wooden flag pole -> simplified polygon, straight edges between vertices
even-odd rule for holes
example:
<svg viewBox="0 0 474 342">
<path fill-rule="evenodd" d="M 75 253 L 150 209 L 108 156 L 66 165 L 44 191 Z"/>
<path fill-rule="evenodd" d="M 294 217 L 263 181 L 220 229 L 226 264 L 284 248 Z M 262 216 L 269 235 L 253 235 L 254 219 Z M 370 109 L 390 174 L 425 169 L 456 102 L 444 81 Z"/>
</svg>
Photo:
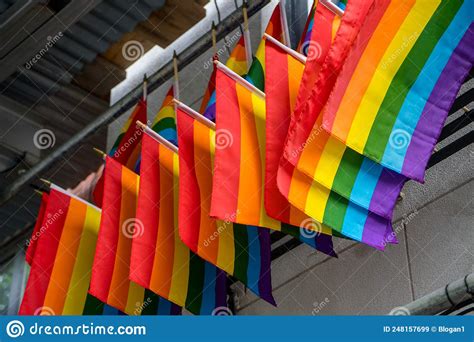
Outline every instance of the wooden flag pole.
<svg viewBox="0 0 474 342">
<path fill-rule="evenodd" d="M 173 61 L 174 79 L 174 97 L 179 98 L 179 86 L 178 67 L 178 57 L 176 51 L 174 51 L 173 54 Z"/>
<path fill-rule="evenodd" d="M 335 14 L 340 17 L 342 17 L 344 13 L 345 12 L 341 9 L 331 1 L 329 0 L 320 0 L 320 3 L 328 9 Z"/>
<path fill-rule="evenodd" d="M 93 147 L 93 151 L 105 160 L 105 159 L 107 156 L 107 154 L 101 150 L 95 147 Z"/>
<path fill-rule="evenodd" d="M 280 0 L 280 18 L 282 25 L 283 31 L 282 36 L 283 34 L 284 45 L 285 45 L 290 48 L 291 48 L 291 42 L 289 32 L 288 20 L 287 19 L 285 5 L 285 0 Z"/>
<path fill-rule="evenodd" d="M 143 93 L 142 98 L 144 102 L 145 100 L 146 102 L 148 93 L 147 89 L 148 83 L 148 79 L 146 74 L 145 72 L 143 79 Z"/>
<path fill-rule="evenodd" d="M 290 55 L 295 58 L 299 61 L 304 64 L 306 64 L 307 58 L 307 57 L 300 53 L 290 48 L 284 44 L 270 35 L 266 33 L 264 33 L 264 37 L 263 38 L 267 40 L 276 45 Z"/>
<path fill-rule="evenodd" d="M 225 73 L 230 77 L 240 84 L 245 87 L 249 90 L 255 93 L 260 96 L 260 97 L 265 98 L 265 93 L 240 76 L 220 62 L 218 61 L 214 61 L 218 69 L 219 69 Z"/>
<path fill-rule="evenodd" d="M 211 27 L 212 40 L 213 52 L 214 56 L 217 56 L 217 47 L 216 30 L 216 26 L 214 21 L 212 21 L 212 29 Z"/>
<path fill-rule="evenodd" d="M 42 182 L 49 187 L 51 187 L 52 183 L 52 182 L 46 179 L 42 178 L 40 178 L 41 183 Z"/>
<path fill-rule="evenodd" d="M 37 190 L 39 189 L 34 189 L 34 192 L 40 196 L 43 196 L 43 191 Z"/>
<path fill-rule="evenodd" d="M 190 116 L 203 124 L 208 127 L 214 130 L 216 129 L 216 127 L 215 123 L 211 121 L 201 114 L 191 108 L 185 104 L 176 99 L 173 99 L 173 101 L 176 105 L 177 107 L 181 108 L 184 112 Z"/>
<path fill-rule="evenodd" d="M 249 69 L 252 63 L 253 59 L 251 43 L 249 28 L 248 17 L 248 5 L 246 1 L 244 0 L 242 7 L 243 17 L 244 20 L 243 31 L 245 45 L 245 49 L 247 64 L 247 69 Z"/>
<path fill-rule="evenodd" d="M 167 148 L 176 153 L 178 153 L 178 147 L 173 144 L 167 140 L 159 134 L 154 131 L 145 124 L 138 120 L 137 119 L 136 124 L 136 125 L 140 127 L 143 131 L 145 133 L 159 143 L 163 145 Z"/>
</svg>

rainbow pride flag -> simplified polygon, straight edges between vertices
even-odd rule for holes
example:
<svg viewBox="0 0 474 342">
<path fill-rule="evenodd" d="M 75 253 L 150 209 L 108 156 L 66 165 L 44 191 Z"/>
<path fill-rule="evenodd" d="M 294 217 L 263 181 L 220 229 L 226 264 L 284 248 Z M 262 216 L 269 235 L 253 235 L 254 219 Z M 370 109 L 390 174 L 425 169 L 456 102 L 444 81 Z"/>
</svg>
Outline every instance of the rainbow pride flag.
<svg viewBox="0 0 474 342">
<path fill-rule="evenodd" d="M 136 126 L 136 121 L 138 120 L 145 123 L 147 122 L 147 104 L 146 100 L 140 99 L 133 111 L 124 125 L 112 148 L 107 155 L 129 168 L 138 172 L 141 144 L 142 130 Z M 102 206 L 102 202 L 104 183 L 104 176 L 102 175 L 98 180 L 93 191 L 93 197 L 94 203 L 100 207 Z"/>
<path fill-rule="evenodd" d="M 265 50 L 264 41 L 262 40 L 257 49 L 252 65 L 251 65 L 248 73 L 245 78 L 251 83 L 259 89 L 265 92 Z M 280 41 L 282 41 L 283 33 L 283 28 L 281 20 L 281 12 L 280 3 L 278 3 L 273 12 L 270 18 L 266 28 L 265 33 L 271 36 Z"/>
<path fill-rule="evenodd" d="M 340 141 L 326 132 L 321 126 L 323 116 L 320 112 L 304 146 L 291 151 L 290 159 L 285 156 L 281 159 L 283 173 L 303 172 L 307 177 L 309 183 L 316 182 L 333 191 L 357 205 L 387 219 L 391 220 L 396 201 L 406 178 L 380 165 L 348 148 Z M 321 67 L 331 47 L 332 39 L 332 26 L 331 21 L 335 15 L 322 4 L 317 6 L 315 19 L 318 24 L 318 30 L 314 30 L 311 42 L 314 46 L 320 47 L 318 59 L 307 58 L 306 66 L 303 60 L 293 58 L 270 44 L 268 48 L 272 58 L 284 61 L 290 58 L 292 62 L 284 63 L 292 67 L 287 72 L 292 75 L 291 80 L 300 85 L 297 98 L 287 110 L 287 114 L 294 110 L 297 115 L 308 109 L 308 99 L 316 85 Z M 281 78 L 287 78 L 279 69 L 273 68 L 270 82 L 274 84 Z M 281 89 L 273 86 L 271 94 L 277 106 L 278 100 L 287 94 L 281 94 Z M 290 178 L 285 178 L 289 181 L 281 184 L 284 193 L 288 193 Z M 286 135 L 281 134 L 272 138 L 277 142 L 283 140 Z M 299 88 L 294 86 L 289 90 L 293 92 Z M 299 157 L 291 161 L 291 157 L 295 157 L 299 152 Z M 276 130 L 269 130 L 271 134 L 275 135 Z M 283 108 L 275 107 L 276 112 Z M 300 73 L 304 69 L 303 75 Z"/>
<path fill-rule="evenodd" d="M 110 157 L 107 156 L 104 174 L 104 190 L 102 215 L 92 270 L 89 293 L 103 302 L 128 315 L 138 315 L 152 312 L 156 309 L 158 313 L 168 310 L 170 314 L 178 314 L 180 309 L 153 294 L 137 284 L 129 280 L 131 245 L 134 234 L 139 234 L 143 232 L 142 228 L 135 219 L 139 178 L 136 174 Z"/>
<path fill-rule="evenodd" d="M 130 279 L 140 285 L 152 291 L 195 314 L 209 315 L 221 308 L 226 307 L 226 274 L 192 252 L 180 239 L 178 227 L 178 202 L 179 162 L 177 154 L 156 141 L 145 133 L 142 142 L 142 158 L 138 204 L 136 218 L 136 227 L 140 227 L 141 233 L 135 235 L 133 239 L 130 266 Z"/>
<path fill-rule="evenodd" d="M 351 49 L 324 111 L 323 128 L 355 151 L 368 157 L 384 166 L 415 180 L 423 181 L 425 169 L 451 106 L 464 79 L 472 67 L 474 59 L 474 2 L 457 0 L 436 1 L 430 0 L 392 1 L 385 9 L 382 17 L 376 26 L 360 34 Z"/>
<path fill-rule="evenodd" d="M 179 155 L 180 170 L 179 179 L 179 227 L 181 238 L 190 249 L 205 259 L 241 281 L 254 293 L 271 304 L 276 305 L 272 294 L 271 275 L 271 247 L 269 231 L 250 226 L 241 226 L 232 224 L 232 217 L 235 213 L 230 212 L 220 222 L 209 216 L 211 201 L 213 167 L 216 144 L 216 134 L 214 130 L 190 116 L 178 106 L 177 112 L 178 122 L 178 136 L 180 148 Z"/>
<path fill-rule="evenodd" d="M 247 47 L 246 42 L 244 35 L 242 35 L 230 54 L 230 55 L 225 65 L 238 74 L 242 76 L 246 74 L 250 66 L 248 64 L 246 56 L 246 49 L 251 47 Z M 208 85 L 201 104 L 200 113 L 203 113 L 204 116 L 212 121 L 216 120 L 215 119 L 215 66 L 208 82 Z M 218 56 L 214 56 L 212 60 L 218 60 Z"/>
<path fill-rule="evenodd" d="M 172 101 L 174 96 L 174 89 L 173 85 L 172 85 L 166 95 L 161 107 L 156 116 L 151 126 L 152 129 L 166 139 L 177 146 L 176 122 L 174 105 Z M 147 121 L 141 121 L 144 123 Z"/>
<path fill-rule="evenodd" d="M 236 223 L 281 230 L 282 223 L 267 215 L 264 204 L 265 141 L 265 100 L 261 95 L 245 87 L 218 68 L 217 73 L 217 98 L 216 143 L 214 175 L 212 187 L 211 216 L 221 219 L 226 219 Z M 313 230 L 319 229 L 321 243 L 330 241 L 331 229 L 321 226 L 307 225 L 306 229 Z M 229 218 L 230 213 L 235 213 Z"/>
<path fill-rule="evenodd" d="M 101 213 L 99 209 L 83 200 L 68 194 L 63 190 L 53 185 L 49 195 L 43 192 L 42 201 L 42 207 L 39 213 L 35 229 L 27 253 L 27 261 L 31 267 L 25 291 L 19 311 L 19 315 L 83 315 L 120 314 L 117 310 L 112 309 L 89 294 L 88 290 L 90 282 L 91 272 Z"/>
<path fill-rule="evenodd" d="M 315 17 L 316 9 L 318 5 L 319 1 L 315 0 L 312 6 L 304 28 L 302 36 L 297 48 L 297 50 L 306 56 L 309 54 L 307 53 L 318 52 L 310 49 L 311 45 L 310 45 L 313 26 L 315 26 Z M 330 21 L 331 25 L 331 34 L 333 40 L 340 24 L 340 17 L 334 14 L 333 13 L 333 17 Z M 340 2 L 336 5 L 342 9 L 346 8 L 345 7 L 345 3 Z M 320 30 L 320 23 L 317 22 L 316 25 L 317 30 Z M 327 26 L 327 23 L 322 22 L 323 26 Z"/>
</svg>

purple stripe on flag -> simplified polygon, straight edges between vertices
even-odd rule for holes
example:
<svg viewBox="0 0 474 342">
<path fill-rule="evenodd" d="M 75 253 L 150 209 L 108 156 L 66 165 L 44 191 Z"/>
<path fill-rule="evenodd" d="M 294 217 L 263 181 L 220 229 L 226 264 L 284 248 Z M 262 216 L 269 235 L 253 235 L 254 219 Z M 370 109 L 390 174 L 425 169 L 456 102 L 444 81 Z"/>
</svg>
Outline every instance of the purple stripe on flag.
<svg viewBox="0 0 474 342">
<path fill-rule="evenodd" d="M 378 249 L 383 250 L 388 243 L 397 243 L 396 237 L 393 233 L 391 222 L 386 219 L 374 214 L 369 212 L 367 219 L 365 223 L 362 238 L 362 242 L 363 242 Z M 381 226 L 386 226 L 384 231 L 380 230 Z"/>
<path fill-rule="evenodd" d="M 376 212 L 383 212 L 386 214 L 381 217 L 391 220 L 398 196 L 407 179 L 406 177 L 391 170 L 384 168 L 381 173 L 375 189 L 372 196 L 369 208 L 369 211 Z"/>
<path fill-rule="evenodd" d="M 332 236 L 325 234 L 318 234 L 315 238 L 316 249 L 330 256 L 334 257 L 338 257 L 336 253 L 333 248 L 333 243 Z"/>
<path fill-rule="evenodd" d="M 216 299 L 215 304 L 216 302 L 216 308 L 221 307 L 227 307 L 227 277 L 225 272 L 217 268 L 216 269 L 216 279 L 215 283 L 216 289 Z"/>
<path fill-rule="evenodd" d="M 258 228 L 257 230 L 259 238 L 260 248 L 260 256 L 261 264 L 260 271 L 259 288 L 259 292 L 261 297 L 272 305 L 277 306 L 274 297 L 273 299 L 271 284 L 271 252 L 269 247 L 271 243 L 270 238 L 270 230 L 263 228 Z"/>
<path fill-rule="evenodd" d="M 423 174 L 440 134 L 449 111 L 465 78 L 472 67 L 474 58 L 474 24 L 471 23 L 470 27 L 466 32 L 451 56 L 428 99 L 410 142 L 405 159 L 402 172 L 407 175 L 412 175 Z"/>
</svg>

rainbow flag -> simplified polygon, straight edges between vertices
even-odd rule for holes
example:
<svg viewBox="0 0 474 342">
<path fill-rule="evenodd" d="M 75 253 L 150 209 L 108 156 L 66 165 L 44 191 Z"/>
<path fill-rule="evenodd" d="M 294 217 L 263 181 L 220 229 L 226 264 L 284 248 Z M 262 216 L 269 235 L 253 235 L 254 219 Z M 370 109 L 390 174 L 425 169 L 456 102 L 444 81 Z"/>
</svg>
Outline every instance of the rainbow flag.
<svg viewBox="0 0 474 342">
<path fill-rule="evenodd" d="M 251 83 L 259 89 L 265 92 L 265 50 L 264 41 L 262 40 L 257 49 L 257 51 L 252 64 L 250 67 L 249 71 L 245 78 Z M 282 41 L 283 33 L 283 28 L 281 20 L 281 14 L 280 3 L 278 3 L 273 12 L 270 18 L 266 28 L 265 33 L 271 36 L 280 41 Z"/>
<path fill-rule="evenodd" d="M 38 240 L 42 234 L 47 228 L 47 226 L 43 226 L 43 221 L 48 201 L 48 197 L 49 197 L 48 193 L 44 192 L 43 191 L 37 217 L 31 238 L 28 240 L 27 247 L 25 254 L 25 259 L 27 263 L 31 266 L 36 249 Z"/>
<path fill-rule="evenodd" d="M 268 228 L 281 231 L 282 223 L 267 215 L 264 204 L 265 164 L 265 100 L 261 95 L 237 82 L 219 68 L 217 72 L 217 108 L 216 145 L 214 173 L 210 216 L 237 223 Z M 311 222 L 300 222 L 300 226 L 310 231 L 316 231 L 321 245 L 317 248 L 322 251 L 329 251 L 325 244 L 331 244 L 331 229 L 325 226 L 316 224 L 312 219 Z"/>
<path fill-rule="evenodd" d="M 269 231 L 250 226 L 239 226 L 231 223 L 234 213 L 230 212 L 220 221 L 214 219 L 209 216 L 216 137 L 215 131 L 192 117 L 178 107 L 177 111 L 178 123 L 178 137 L 180 146 L 179 157 L 180 168 L 179 181 L 179 229 L 182 240 L 194 252 L 244 283 L 248 288 L 263 299 L 274 305 L 275 303 L 272 293 L 270 264 L 271 260 L 271 251 Z"/>
<path fill-rule="evenodd" d="M 178 155 L 146 134 L 142 141 L 142 158 L 138 204 L 136 218 L 136 227 L 140 227 L 141 233 L 135 235 L 133 239 L 130 266 L 130 279 L 140 285 L 152 291 L 195 314 L 210 315 L 218 309 L 226 306 L 226 274 L 192 252 L 180 239 L 178 227 L 178 201 L 179 165 Z"/>
<path fill-rule="evenodd" d="M 177 146 L 176 122 L 174 105 L 172 101 L 174 96 L 174 88 L 175 87 L 171 86 L 164 99 L 162 105 L 155 118 L 151 126 L 153 130 L 169 141 Z M 147 121 L 143 121 L 144 123 Z"/>
<path fill-rule="evenodd" d="M 140 99 L 135 108 L 124 125 L 121 131 L 108 155 L 130 169 L 135 170 L 139 173 L 139 156 L 141 145 L 142 130 L 136 126 L 136 121 L 138 120 L 144 123 L 147 123 L 147 104 L 146 100 Z M 94 203 L 100 207 L 102 206 L 102 202 L 104 183 L 104 176 L 102 175 L 98 180 L 93 191 L 93 197 Z"/>
<path fill-rule="evenodd" d="M 104 314 L 104 304 L 88 294 L 91 272 L 101 213 L 99 209 L 83 200 L 69 195 L 62 189 L 52 186 L 49 195 L 43 193 L 44 206 L 38 217 L 39 228 L 34 245 L 30 244 L 28 260 L 31 267 L 23 299 L 19 311 L 19 315 L 79 315 L 88 314 L 93 315 Z M 34 246 L 34 251 L 30 247 Z"/>
<path fill-rule="evenodd" d="M 316 22 L 316 26 L 315 25 L 315 17 L 316 9 L 318 5 L 319 1 L 315 0 L 312 6 L 308 17 L 305 26 L 301 39 L 296 50 L 307 56 L 309 52 L 311 58 L 311 53 L 317 53 L 316 47 L 313 48 L 310 44 L 313 27 L 314 26 L 316 27 L 318 31 L 321 29 L 321 23 L 324 28 L 329 22 L 331 26 L 331 36 L 333 40 L 340 24 L 340 17 L 331 12 L 333 18 L 328 22 Z M 336 5 L 344 10 L 346 5 L 341 1 Z"/>
<path fill-rule="evenodd" d="M 167 310 L 172 314 L 180 313 L 180 309 L 163 300 L 144 288 L 129 280 L 131 246 L 133 236 L 143 233 L 143 227 L 139 225 L 135 218 L 139 180 L 136 174 L 112 158 L 107 156 L 104 174 L 104 190 L 102 216 L 92 270 L 89 293 L 103 302 L 129 315 L 138 315 L 147 313 L 151 311 L 160 312 Z"/>
<path fill-rule="evenodd" d="M 391 1 L 385 9 L 381 20 L 374 26 L 359 35 L 348 56 L 327 104 L 322 127 L 355 151 L 368 157 L 384 166 L 415 180 L 423 181 L 425 169 L 451 106 L 464 79 L 472 67 L 474 59 L 474 5 L 473 1 L 449 0 L 444 1 L 422 0 Z"/>
<path fill-rule="evenodd" d="M 238 74 L 242 76 L 246 74 L 249 68 L 246 56 L 246 48 L 251 49 L 247 45 L 244 35 L 241 35 L 241 37 L 233 49 L 225 65 Z M 202 100 L 200 111 L 204 116 L 212 121 L 216 120 L 215 119 L 215 66 L 208 83 L 208 86 Z M 212 60 L 218 60 L 218 56 L 214 56 Z"/>
<path fill-rule="evenodd" d="M 379 219 L 373 214 L 348 201 L 329 190 L 316 181 L 304 175 L 297 169 L 293 169 L 291 164 L 286 163 L 287 168 L 277 171 L 284 145 L 284 141 L 289 125 L 291 108 L 294 108 L 299 81 L 303 73 L 304 64 L 267 39 L 266 44 L 266 55 L 278 69 L 268 65 L 266 76 L 267 89 L 266 98 L 266 129 L 267 135 L 266 146 L 265 207 L 269 215 L 283 221 L 295 224 L 294 220 L 304 220 L 296 213 L 300 210 L 317 220 L 326 223 L 342 234 L 346 235 L 354 228 L 360 232 L 347 235 L 351 238 L 366 242 L 376 247 L 382 248 L 384 243 L 393 242 L 386 237 L 387 232 L 391 234 L 389 221 Z M 339 223 L 333 223 L 338 216 L 342 217 L 343 221 Z M 355 213 L 359 215 L 358 220 L 353 220 Z M 314 138 L 319 141 L 321 134 Z M 352 168 L 345 174 L 347 178 Z M 288 201 L 294 205 L 288 207 Z M 370 223 L 375 220 L 375 224 Z"/>
<path fill-rule="evenodd" d="M 303 148 L 299 148 L 291 151 L 291 158 L 299 152 L 301 156 L 292 161 L 284 155 L 281 164 L 291 163 L 282 166 L 283 172 L 303 172 L 308 178 L 308 182 L 316 182 L 333 191 L 361 207 L 390 220 L 399 194 L 405 182 L 406 178 L 378 164 L 348 148 L 340 141 L 323 130 L 321 126 L 322 114 L 319 114 L 310 134 Z M 302 77 L 300 71 L 286 70 L 295 73 L 291 80 L 301 84 L 296 101 L 295 100 L 286 112 L 290 112 L 294 109 L 297 116 L 300 110 L 303 116 L 309 98 L 316 84 L 321 67 L 331 47 L 332 38 L 331 29 L 332 25 L 330 21 L 335 15 L 324 6 L 318 5 L 316 12 L 315 19 L 318 24 L 318 30 L 313 31 L 312 44 L 321 47 L 318 60 L 308 59 L 306 66 L 301 62 L 293 58 L 292 69 L 305 70 Z M 286 77 L 278 70 L 274 68 L 271 82 L 276 82 L 279 78 Z M 277 57 L 282 53 L 269 45 L 273 53 L 272 57 L 287 60 L 286 56 Z M 278 102 L 281 96 L 280 89 L 273 87 L 274 99 Z M 274 137 L 274 141 L 284 140 L 286 134 L 281 133 Z M 282 184 L 284 192 L 288 194 L 289 183 Z M 275 134 L 275 130 L 270 130 L 271 134 Z"/>
</svg>

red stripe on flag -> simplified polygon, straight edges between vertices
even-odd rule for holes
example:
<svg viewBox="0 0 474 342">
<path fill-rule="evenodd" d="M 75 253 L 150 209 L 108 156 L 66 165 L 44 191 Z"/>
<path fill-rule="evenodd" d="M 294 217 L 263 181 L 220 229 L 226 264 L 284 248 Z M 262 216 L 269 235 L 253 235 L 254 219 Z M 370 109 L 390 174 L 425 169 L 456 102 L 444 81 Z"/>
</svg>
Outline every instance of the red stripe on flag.
<svg viewBox="0 0 474 342">
<path fill-rule="evenodd" d="M 178 140 L 179 152 L 179 212 L 178 216 L 179 228 L 179 233 L 182 240 L 193 252 L 197 253 L 198 249 L 200 225 L 200 216 L 201 214 L 200 205 L 195 208 L 192 212 L 184 212 L 182 203 L 200 203 L 200 191 L 194 169 L 194 119 L 178 108 L 177 113 Z"/>
<path fill-rule="evenodd" d="M 55 190 L 51 190 L 45 212 L 45 228 L 42 233 L 41 240 L 37 245 L 35 254 L 32 264 L 32 271 L 29 276 L 25 291 L 24 297 L 19 310 L 19 315 L 34 315 L 43 305 L 50 279 L 59 243 L 64 225 L 66 220 L 70 197 Z"/>
<path fill-rule="evenodd" d="M 138 221 L 143 224 L 143 234 L 137 234 L 133 237 L 130 270 L 130 279 L 135 282 L 148 289 L 150 285 L 160 218 L 159 211 L 160 191 L 159 144 L 152 138 L 145 134 L 142 141 L 141 158 L 141 173 L 137 212 L 136 216 Z"/>
<path fill-rule="evenodd" d="M 235 86 L 235 82 L 221 71 L 217 69 L 216 78 L 216 122 L 218 122 L 224 127 L 231 127 L 231 131 L 221 130 L 217 127 L 216 134 L 215 169 L 220 171 L 219 174 L 225 175 L 226 178 L 214 177 L 211 204 L 210 215 L 214 217 L 227 217 L 233 213 L 237 213 L 239 191 L 240 165 L 232 165 L 221 162 L 224 158 L 217 158 L 222 151 L 228 156 L 232 156 L 231 160 L 240 160 L 241 150 L 241 140 L 240 113 L 239 102 Z M 219 191 L 223 188 L 227 188 L 227 191 Z M 230 192 L 234 196 L 227 196 Z M 221 144 L 221 138 L 224 144 Z"/>
<path fill-rule="evenodd" d="M 106 166 L 104 170 L 104 186 L 103 203 L 108 204 L 107 208 L 104 207 L 102 213 L 100 227 L 92 271 L 91 284 L 89 292 L 103 302 L 107 303 L 113 274 L 120 231 L 120 221 L 121 199 L 122 188 L 121 187 L 121 178 L 122 166 L 109 157 L 106 157 Z"/>
</svg>

